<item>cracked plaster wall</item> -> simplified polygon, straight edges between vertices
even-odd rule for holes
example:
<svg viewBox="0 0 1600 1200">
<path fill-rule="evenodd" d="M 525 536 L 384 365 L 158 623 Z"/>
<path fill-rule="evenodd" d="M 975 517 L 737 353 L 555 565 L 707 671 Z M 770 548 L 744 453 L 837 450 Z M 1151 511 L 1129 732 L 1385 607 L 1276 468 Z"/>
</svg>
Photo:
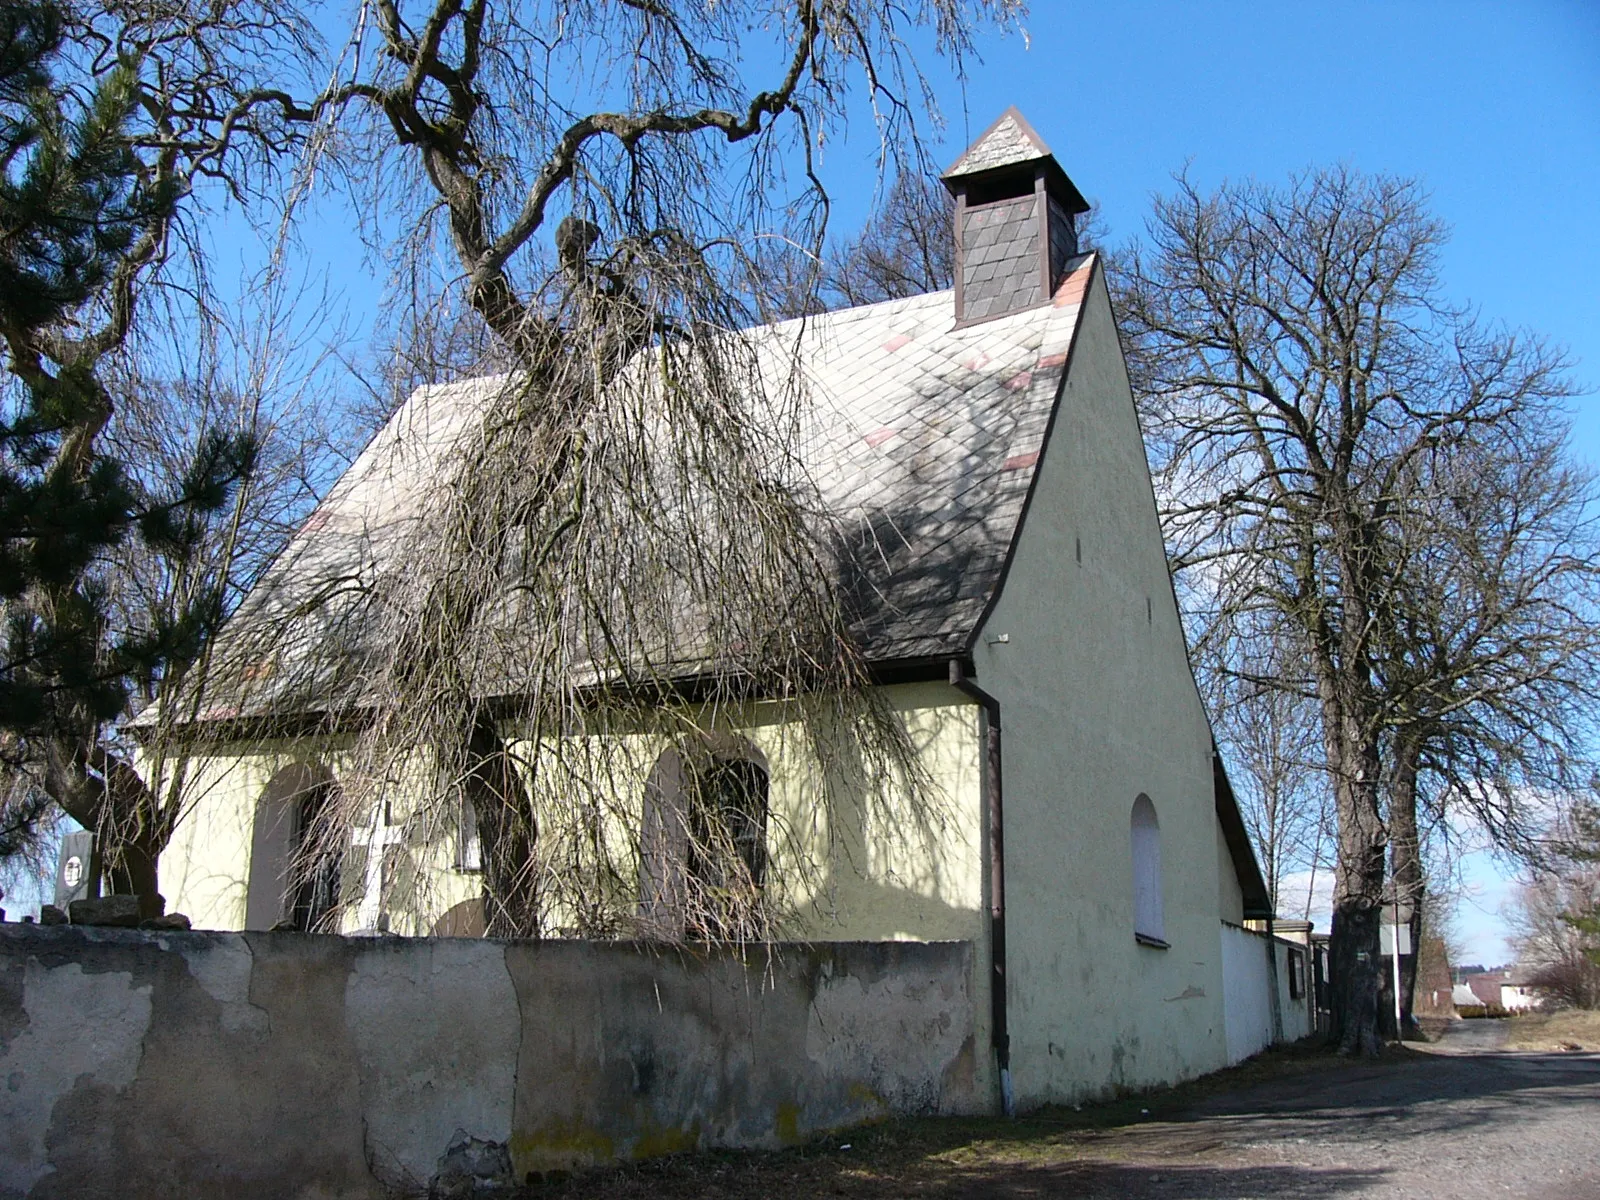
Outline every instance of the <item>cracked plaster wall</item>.
<svg viewBox="0 0 1600 1200">
<path fill-rule="evenodd" d="M 456 1129 L 510 1146 L 517 1174 L 710 1146 L 774 1146 L 893 1113 L 982 1111 L 989 1105 L 974 1032 L 971 943 L 856 943 L 692 952 L 619 944 L 315 937 L 289 933 L 178 933 L 0 926 L 0 1198 L 87 1196 L 358 1197 L 421 1193 Z"/>
</svg>

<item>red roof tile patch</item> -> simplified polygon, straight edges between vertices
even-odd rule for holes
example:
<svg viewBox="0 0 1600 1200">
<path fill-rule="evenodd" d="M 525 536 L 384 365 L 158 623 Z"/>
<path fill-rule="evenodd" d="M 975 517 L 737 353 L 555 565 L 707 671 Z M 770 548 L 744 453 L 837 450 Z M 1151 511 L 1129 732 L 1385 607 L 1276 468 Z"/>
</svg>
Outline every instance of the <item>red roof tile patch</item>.
<svg viewBox="0 0 1600 1200">
<path fill-rule="evenodd" d="M 1041 369 L 1054 367 L 1064 365 L 1067 358 L 1065 352 L 1043 356 L 1037 360 L 1036 367 Z"/>
<path fill-rule="evenodd" d="M 883 343 L 883 349 L 887 352 L 893 353 L 911 342 L 913 339 L 910 335 L 904 334 L 898 334 Z"/>
<path fill-rule="evenodd" d="M 1003 463 L 1003 470 L 1007 471 L 1021 469 L 1033 466 L 1039 458 L 1038 452 L 1031 452 L 1010 457 Z"/>
<path fill-rule="evenodd" d="M 318 508 L 308 516 L 301 527 L 302 532 L 309 533 L 316 532 L 326 525 L 330 518 L 329 512 L 323 508 Z"/>
<path fill-rule="evenodd" d="M 989 356 L 982 351 L 978 351 L 974 356 L 962 363 L 966 369 L 975 371 L 980 369 L 987 364 L 990 360 Z"/>
<path fill-rule="evenodd" d="M 882 427 L 868 434 L 864 439 L 869 447 L 877 447 L 894 436 L 897 431 L 889 427 Z"/>
<path fill-rule="evenodd" d="M 1031 381 L 1031 372 L 1025 369 L 1005 382 L 1004 386 L 1009 390 L 1018 391 L 1027 388 Z"/>
<path fill-rule="evenodd" d="M 1079 303 L 1084 297 L 1090 275 L 1090 271 L 1087 264 L 1068 276 L 1058 288 L 1053 302 L 1056 307 L 1064 307 Z"/>
</svg>

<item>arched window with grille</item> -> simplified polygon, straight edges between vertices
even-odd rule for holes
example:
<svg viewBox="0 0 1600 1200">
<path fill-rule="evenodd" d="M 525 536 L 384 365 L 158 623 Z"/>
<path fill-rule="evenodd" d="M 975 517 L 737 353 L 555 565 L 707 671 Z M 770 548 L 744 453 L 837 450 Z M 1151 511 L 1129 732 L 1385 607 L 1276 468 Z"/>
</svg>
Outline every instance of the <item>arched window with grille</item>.
<svg viewBox="0 0 1600 1200">
<path fill-rule="evenodd" d="M 293 928 L 302 931 L 332 931 L 336 926 L 343 855 L 337 850 L 338 831 L 329 823 L 336 818 L 338 784 L 327 769 L 317 764 L 298 763 L 282 768 L 272 777 L 258 801 L 254 815 L 246 901 L 246 929 Z"/>
<path fill-rule="evenodd" d="M 1154 805 L 1147 795 L 1140 794 L 1133 804 L 1130 823 L 1135 936 L 1141 943 L 1165 948 L 1168 944 L 1165 936 L 1159 823 Z"/>
<path fill-rule="evenodd" d="M 341 831 L 338 827 L 333 783 L 324 782 L 298 796 L 295 829 L 295 851 L 292 870 L 293 891 L 287 919 L 295 929 L 304 932 L 337 932 L 343 854 L 338 847 Z"/>
<path fill-rule="evenodd" d="M 640 916 L 644 934 L 673 940 L 685 936 L 709 940 L 737 939 L 756 933 L 768 866 L 769 773 L 761 754 L 745 740 L 722 736 L 689 746 L 670 747 L 658 760 L 646 786 L 640 859 Z"/>
</svg>

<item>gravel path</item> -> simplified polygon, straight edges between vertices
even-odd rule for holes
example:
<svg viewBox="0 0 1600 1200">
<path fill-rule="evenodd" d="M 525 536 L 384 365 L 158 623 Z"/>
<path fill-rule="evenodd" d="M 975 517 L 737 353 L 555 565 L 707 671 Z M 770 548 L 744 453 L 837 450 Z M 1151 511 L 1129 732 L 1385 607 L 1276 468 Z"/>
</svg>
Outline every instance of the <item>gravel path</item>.
<svg viewBox="0 0 1600 1200">
<path fill-rule="evenodd" d="M 841 1196 L 872 1200 L 1021 1200 L 1039 1197 L 1109 1200 L 1478 1200 L 1600 1200 L 1600 1054 L 1511 1052 L 1500 1049 L 1508 1033 L 1504 1021 L 1473 1021 L 1456 1024 L 1441 1041 L 1409 1054 L 1365 1064 L 1306 1060 L 1253 1085 L 1211 1091 L 1185 1108 L 1151 1097 L 1154 1116 L 1141 1114 L 1136 1099 L 1100 1113 L 1044 1112 L 1020 1119 L 903 1123 L 855 1133 L 855 1147 L 824 1145 L 782 1154 L 692 1156 L 553 1187 L 549 1194 L 598 1200 L 796 1200 Z"/>
<path fill-rule="evenodd" d="M 1600 1055 L 1501 1052 L 1507 1028 L 1497 1021 L 1460 1022 L 1419 1061 L 1398 1066 L 1356 1066 L 1306 1079 L 1280 1080 L 1212 1099 L 1181 1120 L 1128 1133 L 1130 1143 L 1150 1139 L 1120 1194 L 1132 1197 L 1353 1197 L 1455 1200 L 1463 1196 L 1519 1197 L 1528 1200 L 1600 1200 Z M 1159 1157 L 1171 1160 L 1175 1172 L 1157 1179 Z M 1096 1187 L 1083 1195 L 1117 1194 Z"/>
</svg>

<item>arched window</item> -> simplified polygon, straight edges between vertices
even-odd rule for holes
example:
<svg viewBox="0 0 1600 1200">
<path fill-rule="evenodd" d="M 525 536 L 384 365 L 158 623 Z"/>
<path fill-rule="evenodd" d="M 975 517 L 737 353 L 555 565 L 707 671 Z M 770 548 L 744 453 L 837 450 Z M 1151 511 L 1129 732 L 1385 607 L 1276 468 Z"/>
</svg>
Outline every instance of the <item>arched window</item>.
<svg viewBox="0 0 1600 1200">
<path fill-rule="evenodd" d="M 329 929 L 337 905 L 342 854 L 326 850 L 332 839 L 326 823 L 336 815 L 335 795 L 338 785 L 324 768 L 302 763 L 283 768 L 273 776 L 258 801 L 254 815 L 246 906 L 246 929 L 269 929 L 289 924 L 302 931 Z"/>
<path fill-rule="evenodd" d="M 751 928 L 751 917 L 758 911 L 766 878 L 769 774 L 760 753 L 744 739 L 721 737 L 663 752 L 647 783 L 641 835 L 640 918 L 647 935 L 675 940 L 685 935 L 715 941 L 740 936 Z"/>
<path fill-rule="evenodd" d="M 292 905 L 287 918 L 296 930 L 303 932 L 337 932 L 337 910 L 340 893 L 340 879 L 344 856 L 335 844 L 340 835 L 334 798 L 335 784 L 325 780 L 298 797 L 294 859 Z"/>
<path fill-rule="evenodd" d="M 766 832 L 769 782 L 767 770 L 753 759 L 714 756 L 697 771 L 691 809 L 691 833 L 688 868 L 691 875 L 707 886 L 722 889 L 745 886 L 760 887 L 764 881 L 766 862 Z"/>
<path fill-rule="evenodd" d="M 1159 824 L 1154 806 L 1148 796 L 1140 794 L 1132 806 L 1130 830 L 1134 900 L 1134 925 L 1136 938 L 1144 943 L 1165 946 Z"/>
</svg>

